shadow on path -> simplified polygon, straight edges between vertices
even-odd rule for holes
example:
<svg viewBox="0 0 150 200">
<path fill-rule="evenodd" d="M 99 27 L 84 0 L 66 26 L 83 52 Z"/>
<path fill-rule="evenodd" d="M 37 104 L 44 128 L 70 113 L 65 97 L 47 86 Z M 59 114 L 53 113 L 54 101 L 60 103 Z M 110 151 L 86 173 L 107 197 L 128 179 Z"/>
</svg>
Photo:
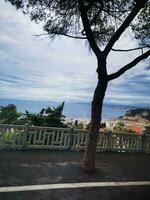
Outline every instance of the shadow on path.
<svg viewBox="0 0 150 200">
<path fill-rule="evenodd" d="M 36 151 L 0 151 L 0 186 L 12 186 L 48 184 L 53 183 L 97 182 L 106 181 L 106 182 L 113 181 L 150 181 L 150 155 L 135 154 L 113 153 L 97 153 L 97 161 L 96 172 L 93 174 L 87 174 L 80 169 L 80 162 L 84 153 L 82 152 L 53 151 L 40 150 Z M 0 193 L 0 199 L 5 200 L 18 200 L 26 200 L 27 198 L 40 200 L 47 200 L 45 199 L 54 200 L 101 200 L 118 199 L 122 200 L 126 199 L 139 200 L 150 199 L 150 187 L 146 186 L 136 186 L 138 187 L 131 186 L 133 187 L 97 188 L 69 189 L 65 189 L 41 191 L 24 192 L 4 193 Z"/>
</svg>

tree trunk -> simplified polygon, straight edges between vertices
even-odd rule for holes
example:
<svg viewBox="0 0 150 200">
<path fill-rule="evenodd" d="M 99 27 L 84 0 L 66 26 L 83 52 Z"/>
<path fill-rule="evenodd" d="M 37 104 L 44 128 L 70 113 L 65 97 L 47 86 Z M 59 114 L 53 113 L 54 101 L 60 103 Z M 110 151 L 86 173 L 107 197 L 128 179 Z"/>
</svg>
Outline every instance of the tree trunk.
<svg viewBox="0 0 150 200">
<path fill-rule="evenodd" d="M 85 152 L 81 166 L 82 167 L 84 171 L 91 173 L 94 172 L 95 168 L 96 147 L 97 143 L 97 138 L 101 122 L 102 109 L 104 96 L 105 96 L 105 92 L 107 87 L 107 80 L 99 80 L 97 86 L 95 90 L 93 99 L 92 103 L 91 114 L 91 124 L 89 130 L 88 136 L 88 140 Z"/>
</svg>

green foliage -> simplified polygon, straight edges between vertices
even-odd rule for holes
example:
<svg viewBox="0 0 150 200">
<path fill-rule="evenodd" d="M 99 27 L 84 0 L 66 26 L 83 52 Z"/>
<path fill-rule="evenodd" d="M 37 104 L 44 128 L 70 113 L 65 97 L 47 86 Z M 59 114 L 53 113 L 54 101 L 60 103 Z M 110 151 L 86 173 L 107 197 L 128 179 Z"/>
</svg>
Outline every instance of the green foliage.
<svg viewBox="0 0 150 200">
<path fill-rule="evenodd" d="M 133 30 L 135 34 L 135 38 L 138 39 L 141 46 L 149 44 L 150 47 L 150 2 L 149 0 L 143 9 L 137 17 L 134 24 L 132 26 L 132 30 Z"/>
<path fill-rule="evenodd" d="M 120 132 L 125 133 L 123 132 L 127 133 L 131 133 L 135 132 L 130 129 L 127 129 L 124 123 L 123 122 L 119 122 L 114 126 L 113 131 L 114 132 Z"/>
<path fill-rule="evenodd" d="M 74 125 L 73 123 L 72 128 L 79 129 L 84 129 L 84 126 L 82 122 L 78 122 L 78 120 L 75 120 Z"/>
<path fill-rule="evenodd" d="M 0 109 L 0 123 L 3 124 L 16 124 L 18 120 L 18 119 L 21 115 L 21 114 L 17 112 L 16 106 L 12 104 L 7 105 L 9 106 L 1 106 Z"/>
<path fill-rule="evenodd" d="M 113 131 L 116 132 L 122 132 L 124 128 L 125 125 L 123 124 L 125 123 L 119 122 L 113 127 Z"/>
<path fill-rule="evenodd" d="M 148 120 L 150 120 L 150 109 L 146 108 L 135 108 L 137 109 L 132 109 L 126 112 L 125 116 L 132 117 L 139 116 Z"/>
<path fill-rule="evenodd" d="M 100 126 L 100 128 L 106 128 L 106 123 L 104 122 L 102 122 Z"/>
<path fill-rule="evenodd" d="M 51 107 L 44 108 L 38 113 L 32 113 L 28 111 L 25 111 L 25 113 L 18 113 L 15 105 L 11 104 L 7 106 L 1 106 L 0 109 L 0 123 L 3 124 L 23 124 L 27 124 L 37 126 L 57 127 L 66 127 L 65 123 L 64 125 L 64 120 L 65 116 L 62 115 L 63 110 L 64 106 L 64 101 L 63 103 L 57 106 L 58 107 L 49 108 Z"/>
<path fill-rule="evenodd" d="M 26 111 L 24 115 L 24 119 L 25 123 L 29 124 L 30 125 L 39 126 L 56 127 L 65 127 L 67 126 L 63 123 L 64 121 L 65 116 L 62 115 L 62 113 L 64 106 L 64 101 L 62 104 L 57 106 L 58 107 L 49 108 L 51 107 L 44 108 L 38 113 L 32 113 L 28 111 Z"/>
<path fill-rule="evenodd" d="M 43 30 L 48 33 L 51 38 L 54 39 L 56 35 L 69 35 L 75 37 L 83 37 L 84 33 L 83 25 L 81 21 L 81 15 L 78 3 L 78 0 L 25 0 L 27 1 L 21 0 L 5 0 L 8 1 L 18 9 L 22 9 L 25 14 L 29 14 L 32 20 L 36 22 L 43 22 Z M 113 35 L 117 28 L 121 25 L 124 20 L 129 14 L 138 0 L 134 1 L 134 0 L 130 1 L 124 0 L 106 0 L 100 1 L 96 0 L 90 1 L 92 0 L 83 0 L 86 9 L 89 22 L 94 36 L 99 45 L 103 45 L 107 43 Z M 135 33 L 135 36 L 138 40 L 141 39 L 142 43 L 149 39 L 149 1 L 144 8 L 139 14 L 136 20 L 132 24 L 132 28 Z"/>
<path fill-rule="evenodd" d="M 19 133 L 16 132 L 14 135 L 14 130 L 12 129 L 10 130 L 6 130 L 4 133 L 3 137 L 0 137 L 0 144 L 4 144 L 3 143 L 4 140 L 5 144 L 16 144 L 20 143 L 21 144 L 23 140 L 23 134 Z"/>
</svg>

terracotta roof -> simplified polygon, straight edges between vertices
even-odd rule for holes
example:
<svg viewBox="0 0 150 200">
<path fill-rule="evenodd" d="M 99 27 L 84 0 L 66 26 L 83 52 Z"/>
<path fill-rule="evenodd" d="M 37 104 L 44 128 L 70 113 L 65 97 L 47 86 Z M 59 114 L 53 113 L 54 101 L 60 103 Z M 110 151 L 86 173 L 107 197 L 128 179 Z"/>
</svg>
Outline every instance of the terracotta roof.
<svg viewBox="0 0 150 200">
<path fill-rule="evenodd" d="M 137 126 L 128 126 L 128 129 L 130 129 L 137 133 L 140 133 L 142 130 L 142 128 Z"/>
</svg>

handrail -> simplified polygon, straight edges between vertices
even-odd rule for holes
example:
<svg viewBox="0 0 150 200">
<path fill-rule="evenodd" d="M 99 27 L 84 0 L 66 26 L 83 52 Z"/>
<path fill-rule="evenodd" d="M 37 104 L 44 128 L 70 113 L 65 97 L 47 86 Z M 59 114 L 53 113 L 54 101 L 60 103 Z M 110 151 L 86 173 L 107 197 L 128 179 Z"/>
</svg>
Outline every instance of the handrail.
<svg viewBox="0 0 150 200">
<path fill-rule="evenodd" d="M 77 150 L 84 150 L 86 146 L 88 137 L 87 130 L 69 128 L 49 127 L 34 126 L 22 125 L 18 125 L 0 124 L 0 149 L 54 149 Z M 150 153 L 150 137 L 145 134 L 126 133 L 106 132 L 99 132 L 98 136 L 97 147 L 97 151 L 99 152 L 106 151 L 125 152 L 140 153 L 138 152 L 146 153 Z"/>
</svg>

